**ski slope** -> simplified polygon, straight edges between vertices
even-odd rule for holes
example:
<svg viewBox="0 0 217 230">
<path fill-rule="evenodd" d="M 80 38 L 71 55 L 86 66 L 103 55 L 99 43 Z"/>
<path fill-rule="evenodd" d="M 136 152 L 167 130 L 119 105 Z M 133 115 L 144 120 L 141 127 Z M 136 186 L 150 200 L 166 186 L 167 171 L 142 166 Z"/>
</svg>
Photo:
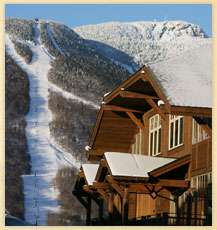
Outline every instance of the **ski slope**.
<svg viewBox="0 0 217 230">
<path fill-rule="evenodd" d="M 7 51 L 21 68 L 28 74 L 30 85 L 30 110 L 26 117 L 27 126 L 26 127 L 26 132 L 28 147 L 28 153 L 31 159 L 31 175 L 23 175 L 24 191 L 25 220 L 31 224 L 40 225 L 47 225 L 47 216 L 48 212 L 57 212 L 61 209 L 58 203 L 58 191 L 55 186 L 54 179 L 58 170 L 59 169 L 66 166 L 72 167 L 73 166 L 79 168 L 80 164 L 71 154 L 65 151 L 52 139 L 49 128 L 49 124 L 52 120 L 52 114 L 48 107 L 49 85 L 47 74 L 50 68 L 50 62 L 52 58 L 46 50 L 41 44 L 40 37 L 39 25 L 35 24 L 34 30 L 35 38 L 34 43 L 28 43 L 33 53 L 32 63 L 26 64 L 22 58 L 16 52 L 13 44 L 9 37 L 6 34 L 6 47 Z"/>
<path fill-rule="evenodd" d="M 47 33 L 49 37 L 55 48 L 59 51 L 61 55 L 65 56 L 65 54 L 64 53 L 55 40 L 55 38 L 54 38 L 51 30 L 48 23 L 46 23 L 46 27 Z"/>
<path fill-rule="evenodd" d="M 54 84 L 50 82 L 49 83 L 49 90 L 50 88 L 52 92 L 53 91 L 57 93 L 63 97 L 69 99 L 74 100 L 78 102 L 80 102 L 84 104 L 92 107 L 96 109 L 99 109 L 100 107 L 98 105 L 91 101 L 85 99 L 81 97 L 75 95 L 66 91 Z"/>
</svg>

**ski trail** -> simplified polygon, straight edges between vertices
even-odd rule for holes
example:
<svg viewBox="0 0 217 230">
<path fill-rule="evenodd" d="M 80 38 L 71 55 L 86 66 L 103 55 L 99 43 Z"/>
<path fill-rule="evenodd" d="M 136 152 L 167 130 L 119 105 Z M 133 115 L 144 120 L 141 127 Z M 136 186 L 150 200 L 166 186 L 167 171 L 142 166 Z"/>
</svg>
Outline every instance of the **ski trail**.
<svg viewBox="0 0 217 230">
<path fill-rule="evenodd" d="M 24 191 L 25 220 L 31 224 L 42 225 L 47 225 L 47 216 L 48 212 L 58 212 L 60 209 L 57 198 L 59 193 L 54 183 L 54 179 L 58 170 L 59 169 L 65 166 L 73 167 L 71 166 L 79 167 L 80 165 L 78 161 L 69 153 L 68 153 L 59 147 L 50 136 L 49 124 L 52 120 L 52 114 L 48 107 L 49 83 L 47 78 L 47 74 L 49 70 L 51 58 L 40 44 L 40 32 L 39 25 L 35 25 L 34 29 L 35 33 L 35 44 L 29 44 L 33 54 L 32 62 L 27 65 L 24 61 L 16 52 L 13 44 L 8 36 L 6 36 L 6 47 L 7 51 L 21 68 L 28 74 L 30 85 L 30 110 L 26 117 L 27 126 L 26 127 L 26 132 L 28 147 L 28 153 L 31 159 L 31 175 L 23 175 Z"/>
<path fill-rule="evenodd" d="M 77 100 L 75 101 L 80 102 L 84 104 L 92 107 L 96 109 L 97 109 L 101 108 L 96 104 L 93 102 L 80 97 L 66 91 L 65 91 L 61 88 L 50 82 L 49 83 L 49 88 L 53 91 L 59 94 L 63 97 L 68 99 Z"/>
<path fill-rule="evenodd" d="M 51 40 L 51 41 L 56 49 L 60 52 L 61 55 L 65 56 L 65 54 L 64 53 L 55 40 L 55 38 L 54 38 L 51 30 L 49 26 L 48 21 L 46 24 L 46 28 L 48 35 Z"/>
</svg>

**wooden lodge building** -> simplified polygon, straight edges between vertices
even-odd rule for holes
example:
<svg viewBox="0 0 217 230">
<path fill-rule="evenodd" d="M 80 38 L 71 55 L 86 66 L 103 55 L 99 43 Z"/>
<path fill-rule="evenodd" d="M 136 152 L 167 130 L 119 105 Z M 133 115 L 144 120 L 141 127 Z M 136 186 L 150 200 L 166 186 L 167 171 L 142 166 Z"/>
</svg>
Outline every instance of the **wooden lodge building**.
<svg viewBox="0 0 217 230">
<path fill-rule="evenodd" d="M 90 163 L 82 165 L 74 188 L 73 193 L 87 210 L 87 225 L 95 224 L 102 225 L 211 225 L 212 207 L 211 187 L 212 183 L 212 101 L 211 76 L 211 49 L 206 47 L 199 48 L 202 55 L 197 55 L 196 51 L 184 56 L 179 56 L 175 59 L 146 66 L 140 69 L 118 87 L 104 97 L 97 118 L 87 149 L 88 159 Z M 94 204 L 98 209 L 98 214 L 92 217 Z"/>
</svg>

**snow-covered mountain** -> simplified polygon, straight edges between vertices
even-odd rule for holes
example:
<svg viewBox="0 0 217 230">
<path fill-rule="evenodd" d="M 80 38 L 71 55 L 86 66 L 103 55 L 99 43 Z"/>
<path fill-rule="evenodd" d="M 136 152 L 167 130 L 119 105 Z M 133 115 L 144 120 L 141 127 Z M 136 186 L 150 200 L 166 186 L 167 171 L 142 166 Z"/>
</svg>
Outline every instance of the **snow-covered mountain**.
<svg viewBox="0 0 217 230">
<path fill-rule="evenodd" d="M 40 20 L 36 21 L 10 18 L 6 20 L 6 53 L 25 73 L 29 80 L 29 93 L 30 97 L 29 112 L 25 117 L 26 123 L 26 136 L 28 152 L 30 156 L 31 174 L 23 176 L 25 201 L 25 219 L 33 224 L 45 225 L 49 223 L 48 212 L 59 212 L 60 208 L 59 196 L 61 198 L 60 190 L 56 188 L 54 181 L 57 173 L 61 177 L 60 169 L 64 167 L 79 168 L 80 164 L 86 160 L 84 147 L 88 143 L 88 139 L 95 120 L 97 111 L 103 95 L 117 86 L 133 72 L 146 63 L 153 63 L 174 57 L 187 50 L 210 43 L 210 40 L 200 27 L 186 22 L 175 21 L 169 22 L 145 22 L 123 23 L 115 22 L 77 27 L 73 30 L 62 24 L 51 21 Z M 76 218 L 78 207 L 74 208 L 76 201 L 66 200 L 66 207 L 71 202 L 72 207 L 64 217 L 68 216 L 72 219 L 66 223 L 74 224 L 72 216 Z M 6 68 L 10 74 L 14 69 L 6 62 Z M 6 80 L 10 82 L 14 79 L 12 72 Z M 10 133 L 7 138 L 12 138 Z M 63 177 L 58 180 L 63 182 Z"/>
<path fill-rule="evenodd" d="M 79 168 L 81 161 L 85 161 L 85 150 L 84 148 L 88 141 L 88 136 L 93 125 L 98 107 L 102 97 L 107 91 L 115 87 L 129 75 L 128 71 L 105 56 L 99 53 L 83 39 L 68 27 L 54 22 L 40 21 L 41 22 L 16 19 L 8 19 L 6 22 L 6 54 L 27 74 L 30 84 L 29 90 L 30 98 L 29 112 L 26 116 L 26 128 L 27 152 L 30 157 L 31 171 L 30 175 L 23 175 L 24 189 L 24 200 L 25 220 L 31 224 L 44 225 L 48 224 L 50 215 L 60 212 L 61 208 L 59 198 L 61 195 L 54 182 L 57 174 L 63 167 L 75 168 Z M 70 223 L 73 224 L 72 211 L 70 211 Z M 70 199 L 68 203 L 75 203 L 71 205 L 76 205 L 76 202 Z M 13 79 L 13 74 L 10 74 L 11 78 L 7 78 L 8 82 Z M 73 213 L 77 216 L 76 207 Z M 8 134 L 8 139 L 13 138 Z M 72 191 L 68 191 L 70 195 Z"/>
<path fill-rule="evenodd" d="M 179 53 L 187 50 L 193 47 L 199 46 L 203 43 L 205 43 L 209 40 L 202 28 L 197 25 L 182 21 L 146 22 L 143 21 L 139 22 L 129 22 L 125 23 L 121 22 L 112 22 L 93 25 L 86 25 L 74 28 L 77 33 L 84 38 L 89 40 L 90 43 L 100 51 L 113 59 L 128 65 L 136 67 L 144 65 L 146 63 L 154 62 L 164 60 L 178 54 Z M 106 49 L 106 46 L 111 47 L 123 52 L 125 54 L 125 58 L 119 56 L 114 52 L 113 54 L 112 50 Z"/>
</svg>

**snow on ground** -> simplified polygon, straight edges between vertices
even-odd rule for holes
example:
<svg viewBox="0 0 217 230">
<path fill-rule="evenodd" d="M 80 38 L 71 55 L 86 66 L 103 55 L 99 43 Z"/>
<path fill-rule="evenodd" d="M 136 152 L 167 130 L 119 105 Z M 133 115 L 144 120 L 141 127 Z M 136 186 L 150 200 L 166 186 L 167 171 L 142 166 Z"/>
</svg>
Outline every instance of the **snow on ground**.
<svg viewBox="0 0 217 230">
<path fill-rule="evenodd" d="M 89 106 L 95 107 L 93 108 L 98 109 L 100 108 L 98 105 L 91 101 L 85 99 L 81 97 L 75 95 L 66 91 L 65 91 L 56 85 L 50 82 L 49 83 L 49 88 L 53 91 L 60 94 L 63 97 L 69 99 L 75 100 Z"/>
<path fill-rule="evenodd" d="M 107 49 L 100 44 L 105 44 L 110 47 L 112 47 L 124 53 L 129 56 L 130 64 L 141 67 L 146 63 L 151 63 L 164 60 L 175 56 L 179 53 L 183 52 L 193 47 L 198 47 L 202 43 L 206 43 L 208 39 L 202 29 L 197 25 L 182 21 L 164 21 L 160 22 L 154 21 L 139 21 L 135 22 L 110 22 L 98 24 L 80 26 L 72 29 L 85 39 L 95 41 L 96 48 L 100 51 L 101 47 Z M 116 55 L 115 51 L 112 55 L 110 51 L 108 57 L 120 62 L 128 64 L 125 60 Z M 104 49 L 103 52 L 106 56 L 106 52 Z"/>
<path fill-rule="evenodd" d="M 60 209 L 57 198 L 58 194 L 57 188 L 55 186 L 54 179 L 59 168 L 66 166 L 72 167 L 70 166 L 80 167 L 80 163 L 69 153 L 60 148 L 50 136 L 49 124 L 52 120 L 52 114 L 48 107 L 49 84 L 47 76 L 50 66 L 51 58 L 47 53 L 43 46 L 40 45 L 40 36 L 39 25 L 35 25 L 34 29 L 36 34 L 34 44 L 29 44 L 30 47 L 33 53 L 33 58 L 31 64 L 26 64 L 22 58 L 15 51 L 14 46 L 9 37 L 6 34 L 6 47 L 7 51 L 21 68 L 28 74 L 30 83 L 30 110 L 26 117 L 27 126 L 26 131 L 28 147 L 28 152 L 31 158 L 31 175 L 23 175 L 24 187 L 25 220 L 30 223 L 40 225 L 47 225 L 47 211 L 56 212 Z"/>
<path fill-rule="evenodd" d="M 46 28 L 48 35 L 51 40 L 51 41 L 56 49 L 64 56 L 65 56 L 64 52 L 62 50 L 56 42 L 54 37 L 53 36 L 53 35 L 48 23 L 46 21 Z"/>
</svg>

